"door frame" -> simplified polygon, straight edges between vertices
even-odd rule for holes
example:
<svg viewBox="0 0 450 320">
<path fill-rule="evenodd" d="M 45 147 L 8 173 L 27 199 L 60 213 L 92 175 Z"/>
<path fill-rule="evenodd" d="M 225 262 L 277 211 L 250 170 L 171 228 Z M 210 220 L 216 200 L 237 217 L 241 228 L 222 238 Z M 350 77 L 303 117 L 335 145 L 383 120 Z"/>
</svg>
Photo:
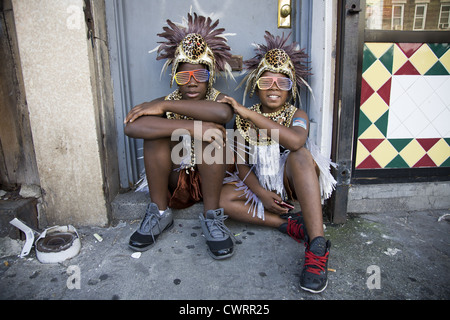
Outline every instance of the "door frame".
<svg viewBox="0 0 450 320">
<path fill-rule="evenodd" d="M 332 159 L 338 164 L 335 173 L 337 184 L 336 189 L 329 202 L 326 210 L 330 219 L 334 223 L 342 223 L 346 222 L 349 189 L 352 184 L 396 183 L 449 180 L 450 174 L 450 168 L 381 169 L 355 170 L 354 161 L 356 154 L 356 142 L 357 136 L 360 98 L 361 94 L 362 62 L 363 51 L 365 42 L 444 42 L 441 40 L 450 38 L 450 31 L 399 31 L 365 30 L 365 0 L 338 0 L 338 27 L 335 106 L 333 134 Z"/>
<path fill-rule="evenodd" d="M 351 182 L 353 167 L 353 151 L 355 123 L 355 112 L 359 96 L 357 82 L 359 73 L 361 73 L 361 67 L 359 63 L 355 62 L 355 57 L 360 56 L 362 50 L 360 45 L 363 39 L 364 31 L 364 17 L 360 0 L 338 0 L 338 17 L 336 59 L 336 70 L 334 107 L 334 114 L 332 142 L 332 159 L 337 165 L 334 174 L 337 181 L 336 188 L 332 196 L 327 203 L 326 212 L 330 220 L 334 223 L 345 223 L 347 216 L 348 194 Z"/>
</svg>

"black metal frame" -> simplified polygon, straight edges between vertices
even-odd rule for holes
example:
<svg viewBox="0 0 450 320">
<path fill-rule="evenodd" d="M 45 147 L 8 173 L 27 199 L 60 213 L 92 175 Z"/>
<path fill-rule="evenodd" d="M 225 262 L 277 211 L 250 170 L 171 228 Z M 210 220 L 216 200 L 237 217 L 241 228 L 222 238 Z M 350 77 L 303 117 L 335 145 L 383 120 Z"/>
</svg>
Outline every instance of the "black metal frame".
<svg viewBox="0 0 450 320">
<path fill-rule="evenodd" d="M 360 26 L 364 26 L 363 15 L 357 13 L 361 11 L 361 0 L 338 0 L 337 52 L 336 61 L 336 81 L 333 135 L 332 150 L 332 159 L 337 165 L 334 175 L 337 181 L 336 188 L 332 196 L 327 202 L 326 211 L 330 219 L 334 223 L 345 223 L 347 214 L 348 192 L 350 186 L 353 168 L 353 154 L 355 114 L 358 91 L 357 84 L 358 74 L 361 73 L 361 65 L 353 60 L 358 57 L 361 49 L 360 45 L 363 41 L 363 33 Z"/>
<path fill-rule="evenodd" d="M 326 212 L 333 223 L 345 223 L 347 215 L 348 193 L 351 184 L 395 183 L 450 180 L 450 168 L 383 169 L 355 170 L 354 163 L 356 148 L 359 113 L 359 104 L 361 91 L 363 47 L 365 42 L 445 42 L 441 39 L 450 39 L 450 32 L 444 31 L 379 31 L 365 30 L 365 21 L 363 12 L 365 7 L 365 0 L 338 0 L 338 26 L 337 30 L 335 103 L 332 151 L 332 160 L 338 164 L 334 174 L 337 181 L 336 190 L 326 204 Z M 357 62 L 353 60 L 358 57 Z"/>
<path fill-rule="evenodd" d="M 355 165 L 354 161 L 356 154 L 356 148 L 354 147 L 352 158 L 352 173 L 351 182 L 354 184 L 362 184 L 401 183 L 423 181 L 443 181 L 450 180 L 450 167 L 436 168 L 415 168 L 393 169 L 361 169 L 355 170 Z M 362 52 L 365 42 L 393 42 L 416 43 L 443 43 L 445 39 L 450 39 L 450 32 L 446 31 L 401 31 L 379 30 L 364 30 L 364 19 L 360 23 L 359 32 L 365 35 L 359 45 L 356 101 L 360 102 L 362 75 L 362 69 L 363 57 Z M 357 103 L 354 117 L 355 124 L 353 136 L 354 141 L 355 146 L 358 138 L 357 133 L 359 121 L 359 103 Z M 361 8 L 365 8 L 365 0 L 361 0 Z"/>
</svg>

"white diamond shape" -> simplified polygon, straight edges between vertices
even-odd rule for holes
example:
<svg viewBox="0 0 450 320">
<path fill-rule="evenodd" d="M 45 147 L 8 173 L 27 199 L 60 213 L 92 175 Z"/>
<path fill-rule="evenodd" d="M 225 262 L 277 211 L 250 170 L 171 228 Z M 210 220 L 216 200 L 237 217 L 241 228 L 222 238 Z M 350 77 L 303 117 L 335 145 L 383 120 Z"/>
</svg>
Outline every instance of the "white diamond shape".
<svg viewBox="0 0 450 320">
<path fill-rule="evenodd" d="M 418 106 L 424 103 L 424 102 L 430 95 L 434 94 L 434 90 L 433 89 L 421 75 L 408 90 L 407 93 L 416 104 Z"/>
</svg>

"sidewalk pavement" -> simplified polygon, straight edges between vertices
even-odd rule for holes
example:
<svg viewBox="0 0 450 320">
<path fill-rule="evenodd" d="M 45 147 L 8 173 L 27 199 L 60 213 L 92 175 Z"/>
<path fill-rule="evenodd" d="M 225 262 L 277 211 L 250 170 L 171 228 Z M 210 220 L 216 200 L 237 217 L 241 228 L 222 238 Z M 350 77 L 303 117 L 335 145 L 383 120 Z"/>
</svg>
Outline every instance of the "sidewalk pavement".
<svg viewBox="0 0 450 320">
<path fill-rule="evenodd" d="M 213 260 L 206 252 L 206 245 L 198 219 L 175 215 L 174 228 L 162 235 L 154 246 L 138 258 L 134 258 L 127 244 L 130 236 L 139 225 L 139 221 L 120 221 L 115 227 L 103 228 L 83 227 L 77 229 L 81 238 L 82 247 L 78 256 L 59 264 L 51 265 L 42 264 L 37 260 L 34 248 L 28 257 L 21 259 L 17 257 L 22 246 L 16 246 L 17 253 L 0 258 L 0 299 L 15 300 L 21 299 L 32 300 L 115 300 L 147 299 L 168 300 L 353 300 L 417 299 L 450 300 L 450 276 L 448 271 L 450 266 L 450 210 L 414 212 L 388 212 L 380 214 L 350 215 L 344 225 L 333 225 L 326 222 L 325 236 L 332 244 L 329 262 L 328 288 L 320 294 L 314 294 L 303 291 L 299 286 L 299 280 L 304 260 L 304 245 L 274 229 L 244 224 L 228 220 L 226 224 L 236 236 L 235 255 L 229 259 L 220 261 Z M 103 239 L 100 243 L 93 235 L 99 234 Z"/>
</svg>

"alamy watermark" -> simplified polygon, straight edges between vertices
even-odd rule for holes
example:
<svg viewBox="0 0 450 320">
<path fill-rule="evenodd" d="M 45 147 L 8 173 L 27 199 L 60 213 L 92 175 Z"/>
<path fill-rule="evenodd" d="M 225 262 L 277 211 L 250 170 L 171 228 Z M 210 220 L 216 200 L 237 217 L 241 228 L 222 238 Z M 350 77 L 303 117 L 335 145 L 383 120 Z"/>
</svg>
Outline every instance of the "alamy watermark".
<svg viewBox="0 0 450 320">
<path fill-rule="evenodd" d="M 371 290 L 376 289 L 381 289 L 381 270 L 379 266 L 375 265 L 372 265 L 367 268 L 367 273 L 370 275 L 367 280 L 366 283 L 367 288 Z"/>
<path fill-rule="evenodd" d="M 225 138 L 222 131 L 217 129 L 208 129 L 203 132 L 202 121 L 194 121 L 194 132 L 193 137 L 195 137 L 193 148 L 195 156 L 195 164 L 246 164 L 254 164 L 260 160 L 261 155 L 254 149 L 246 143 L 245 138 L 240 134 L 238 130 L 230 129 L 225 130 L 226 134 Z M 174 164 L 180 165 L 191 154 L 192 144 L 192 138 L 189 131 L 185 129 L 175 129 L 171 136 L 171 141 L 180 142 L 172 148 L 171 159 Z M 279 129 L 274 129 L 270 130 L 262 129 L 257 130 L 250 128 L 247 133 L 250 141 L 267 142 L 270 136 L 271 143 L 278 146 L 279 140 Z M 207 146 L 203 147 L 203 142 L 209 142 Z M 274 174 L 269 171 L 264 174 Z M 275 158 L 270 160 L 277 160 Z"/>
<path fill-rule="evenodd" d="M 72 265 L 67 268 L 66 272 L 69 276 L 66 282 L 66 285 L 69 290 L 71 290 L 75 289 L 80 290 L 81 288 L 81 270 L 79 266 L 75 265 Z"/>
</svg>

